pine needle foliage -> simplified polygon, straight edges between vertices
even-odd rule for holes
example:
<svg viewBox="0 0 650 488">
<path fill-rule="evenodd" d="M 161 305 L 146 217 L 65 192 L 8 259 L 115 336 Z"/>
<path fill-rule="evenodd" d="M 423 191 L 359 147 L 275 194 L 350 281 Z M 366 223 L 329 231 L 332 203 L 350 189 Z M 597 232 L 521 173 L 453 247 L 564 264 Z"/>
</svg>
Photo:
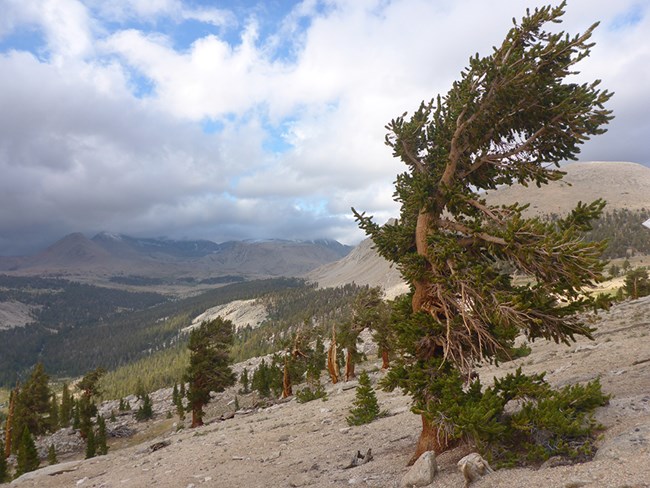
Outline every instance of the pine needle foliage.
<svg viewBox="0 0 650 488">
<path fill-rule="evenodd" d="M 390 121 L 385 142 L 408 168 L 396 178 L 394 199 L 401 205 L 399 220 L 382 226 L 353 209 L 360 227 L 372 238 L 379 254 L 397 265 L 410 287 L 409 312 L 396 327 L 398 354 L 392 380 L 414 398 L 414 411 L 423 414 L 423 431 L 417 451 L 447 449 L 437 441 L 445 427 L 434 418 L 449 382 L 457 374 L 469 375 L 475 364 L 483 360 L 495 362 L 521 332 L 530 340 L 541 338 L 567 344 L 577 336 L 591 337 L 591 329 L 577 313 L 594 306 L 594 301 L 584 290 L 601 280 L 605 263 L 600 259 L 606 243 L 585 241 L 583 235 L 603 210 L 605 202 L 579 203 L 569 215 L 553 221 L 524 217 L 526 205 L 490 206 L 481 192 L 516 183 L 542 185 L 562 178 L 564 173 L 557 168 L 562 161 L 576 159 L 582 143 L 601 132 L 612 117 L 605 105 L 612 94 L 599 89 L 599 81 L 579 84 L 567 79 L 594 46 L 589 40 L 597 24 L 574 36 L 553 31 L 546 26 L 561 23 L 566 1 L 556 7 L 548 6 L 528 11 L 520 22 L 515 21 L 503 42 L 485 57 L 474 56 L 447 94 L 422 103 L 410 118 L 405 114 Z M 512 282 L 510 269 L 530 278 L 524 284 Z"/>
<path fill-rule="evenodd" d="M 570 461 L 586 461 L 595 454 L 594 441 L 600 426 L 592 419 L 595 408 L 607 404 L 609 396 L 603 394 L 598 379 L 583 385 L 569 385 L 560 389 L 554 389 L 544 380 L 544 374 L 524 375 L 519 368 L 514 374 L 509 374 L 501 379 L 495 379 L 494 384 L 483 391 L 478 379 L 465 389 L 464 382 L 458 373 L 445 376 L 445 384 L 440 387 L 446 392 L 431 410 L 432 416 L 445 427 L 444 431 L 451 440 L 465 440 L 476 446 L 481 453 L 497 466 L 513 466 L 540 463 L 553 456 L 560 456 Z"/>
<path fill-rule="evenodd" d="M 96 444 L 97 454 L 102 455 L 107 455 L 109 448 L 107 444 L 107 439 L 106 424 L 104 419 L 102 415 L 97 415 L 97 429 Z"/>
<path fill-rule="evenodd" d="M 299 403 L 305 403 L 319 399 L 326 401 L 327 399 L 327 394 L 319 379 L 315 382 L 297 391 L 296 396 L 296 401 Z"/>
<path fill-rule="evenodd" d="M 357 389 L 353 406 L 350 411 L 350 415 L 346 419 L 348 424 L 352 426 L 356 426 L 369 423 L 378 418 L 381 414 L 376 394 L 371 384 L 369 376 L 367 372 L 363 371 L 359 376 Z"/>
<path fill-rule="evenodd" d="M 4 440 L 2 436 L 0 436 L 0 484 L 5 482 L 9 480 L 9 469 L 6 457 L 5 456 L 5 449 Z"/>
<path fill-rule="evenodd" d="M 236 376 L 230 368 L 231 359 L 229 355 L 229 350 L 232 345 L 234 328 L 231 321 L 218 317 L 212 320 L 204 322 L 190 333 L 188 348 L 190 352 L 190 359 L 188 368 L 183 379 L 189 383 L 187 394 L 189 406 L 192 412 L 192 427 L 202 425 L 203 408 L 210 400 L 210 391 L 222 392 L 225 388 L 234 384 L 236 380 Z"/>
<path fill-rule="evenodd" d="M 138 408 L 135 413 L 135 419 L 139 422 L 145 421 L 153 418 L 153 407 L 151 397 L 145 389 L 141 382 L 137 388 L 136 395 L 140 403 Z"/>
<path fill-rule="evenodd" d="M 18 448 L 16 469 L 15 476 L 16 478 L 25 473 L 37 470 L 40 464 L 37 450 L 32 436 L 26 425 L 23 429 Z"/>
<path fill-rule="evenodd" d="M 58 463 L 58 460 L 56 450 L 54 444 L 50 444 L 48 451 L 47 459 L 49 465 L 53 465 Z"/>
<path fill-rule="evenodd" d="M 97 454 L 97 449 L 95 435 L 94 431 L 92 428 L 88 430 L 86 437 L 86 444 L 85 459 L 89 459 L 95 457 Z"/>
</svg>

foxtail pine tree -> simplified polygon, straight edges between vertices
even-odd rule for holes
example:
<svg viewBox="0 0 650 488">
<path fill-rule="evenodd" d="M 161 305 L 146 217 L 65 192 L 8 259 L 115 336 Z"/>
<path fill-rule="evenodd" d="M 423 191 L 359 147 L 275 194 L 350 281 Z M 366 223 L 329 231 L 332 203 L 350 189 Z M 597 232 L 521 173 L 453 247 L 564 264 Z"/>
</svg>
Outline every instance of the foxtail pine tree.
<svg viewBox="0 0 650 488">
<path fill-rule="evenodd" d="M 575 36 L 547 30 L 547 25 L 561 23 L 565 2 L 556 7 L 542 7 L 529 12 L 511 28 L 502 44 L 485 57 L 474 56 L 448 93 L 420 106 L 410 118 L 405 114 L 389 122 L 386 143 L 408 168 L 396 178 L 395 200 L 401 204 L 400 220 L 379 227 L 369 216 L 352 209 L 362 229 L 372 238 L 379 254 L 396 264 L 411 288 L 410 308 L 396 327 L 399 355 L 388 376 L 389 386 L 401 387 L 413 397 L 414 411 L 421 414 L 423 427 L 414 459 L 426 450 L 442 451 L 448 447 L 444 414 L 438 407 L 450 377 L 469 374 L 478 360 L 494 361 L 507 352 L 517 334 L 524 332 L 529 339 L 543 338 L 566 343 L 577 335 L 590 336 L 590 328 L 575 314 L 592 303 L 584 289 L 601 279 L 603 243 L 586 243 L 580 236 L 601 213 L 605 202 L 581 203 L 568 215 L 554 222 L 524 216 L 525 205 L 496 206 L 488 204 L 482 192 L 515 183 L 540 185 L 563 178 L 558 163 L 576 159 L 581 143 L 601 132 L 612 117 L 604 105 L 612 95 L 598 88 L 599 82 L 581 83 L 566 79 L 576 73 L 575 65 L 591 53 L 590 37 L 597 24 Z M 515 270 L 532 278 L 526 283 L 513 283 L 510 271 Z"/>
<path fill-rule="evenodd" d="M 189 385 L 187 396 L 192 415 L 192 427 L 203 425 L 203 408 L 210 400 L 210 391 L 221 392 L 227 387 L 235 384 L 236 378 L 230 367 L 231 359 L 228 353 L 233 342 L 234 327 L 231 321 L 218 317 L 212 320 L 202 322 L 199 327 L 191 330 L 188 346 L 190 353 L 190 363 L 183 378 Z"/>
</svg>

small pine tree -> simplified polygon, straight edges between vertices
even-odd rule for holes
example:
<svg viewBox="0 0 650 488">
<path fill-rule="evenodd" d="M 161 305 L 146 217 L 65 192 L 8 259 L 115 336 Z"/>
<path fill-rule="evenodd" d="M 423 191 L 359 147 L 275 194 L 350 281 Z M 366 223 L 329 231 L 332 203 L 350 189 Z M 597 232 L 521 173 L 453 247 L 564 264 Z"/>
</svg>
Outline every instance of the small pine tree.
<svg viewBox="0 0 650 488">
<path fill-rule="evenodd" d="M 79 414 L 79 429 L 82 437 L 84 438 L 88 435 L 89 431 L 92 431 L 93 426 L 92 417 L 96 414 L 97 410 L 96 407 L 89 397 L 83 396 L 77 401 L 77 410 Z"/>
<path fill-rule="evenodd" d="M 107 440 L 106 429 L 106 425 L 103 416 L 98 415 L 97 419 L 97 423 L 98 429 L 96 438 L 95 442 L 97 454 L 102 455 L 106 455 L 108 452 Z"/>
<path fill-rule="evenodd" d="M 80 411 L 78 402 L 74 402 L 73 411 L 72 425 L 73 429 L 78 430 L 81 426 L 81 422 Z"/>
<path fill-rule="evenodd" d="M 144 393 L 141 398 L 142 402 L 135 415 L 136 420 L 140 421 L 144 421 L 153 418 L 153 413 L 152 402 L 150 397 L 148 393 Z"/>
<path fill-rule="evenodd" d="M 650 281 L 647 269 L 643 267 L 631 269 L 626 273 L 624 285 L 625 291 L 627 296 L 632 299 L 637 299 L 650 294 Z"/>
<path fill-rule="evenodd" d="M 95 457 L 97 452 L 97 449 L 94 431 L 92 428 L 88 430 L 86 437 L 86 447 L 85 458 L 87 459 Z"/>
<path fill-rule="evenodd" d="M 126 410 L 126 404 L 123 398 L 120 398 L 119 403 L 118 410 L 121 412 Z"/>
<path fill-rule="evenodd" d="M 250 392 L 250 382 L 247 368 L 244 368 L 240 376 L 240 382 L 242 385 L 242 389 L 241 387 L 240 391 L 242 394 L 246 394 Z"/>
<path fill-rule="evenodd" d="M 47 456 L 48 464 L 51 465 L 57 464 L 58 462 L 56 451 L 54 444 L 50 444 L 50 445 L 48 449 L 48 454 Z"/>
<path fill-rule="evenodd" d="M 38 457 L 38 453 L 33 439 L 29 429 L 25 426 L 23 430 L 20 443 L 18 449 L 16 471 L 16 478 L 25 473 L 36 470 L 39 466 L 40 462 Z"/>
<path fill-rule="evenodd" d="M 172 401 L 174 405 L 177 405 L 179 400 L 179 394 L 178 387 L 177 383 L 174 383 L 172 393 Z"/>
<path fill-rule="evenodd" d="M 62 393 L 60 410 L 59 411 L 59 421 L 60 427 L 68 427 L 72 418 L 73 414 L 74 401 L 70 392 L 68 384 L 64 382 Z"/>
<path fill-rule="evenodd" d="M 359 376 L 359 385 L 356 390 L 356 394 L 350 414 L 346 419 L 349 425 L 360 425 L 372 422 L 381 414 L 375 392 L 371 385 L 370 378 L 365 370 Z"/>
<path fill-rule="evenodd" d="M 0 483 L 3 483 L 9 480 L 9 469 L 7 461 L 5 455 L 5 449 L 4 442 L 1 435 L 0 438 Z"/>
<path fill-rule="evenodd" d="M 308 386 L 300 390 L 296 394 L 296 399 L 298 403 L 306 403 L 320 398 L 324 401 L 328 400 L 327 399 L 327 394 L 325 390 L 320 382 L 319 378 L 316 382 L 312 383 Z"/>
<path fill-rule="evenodd" d="M 116 421 L 116 417 L 115 412 L 114 410 L 111 410 L 111 414 L 109 419 L 111 422 L 115 422 Z"/>
<path fill-rule="evenodd" d="M 270 397 L 270 385 L 268 367 L 265 360 L 263 359 L 256 370 L 254 371 L 252 379 L 252 388 L 258 392 L 260 396 L 266 397 Z"/>
<path fill-rule="evenodd" d="M 183 397 L 180 396 L 180 391 L 179 393 L 178 401 L 176 404 L 176 411 L 180 421 L 184 421 L 185 419 L 185 407 L 183 403 Z"/>
<path fill-rule="evenodd" d="M 323 341 L 323 337 L 319 334 L 316 339 L 314 350 L 310 359 L 310 363 L 308 367 L 308 374 L 310 368 L 314 372 L 318 372 L 317 376 L 320 377 L 320 372 L 326 369 L 327 365 L 327 355 Z"/>
</svg>

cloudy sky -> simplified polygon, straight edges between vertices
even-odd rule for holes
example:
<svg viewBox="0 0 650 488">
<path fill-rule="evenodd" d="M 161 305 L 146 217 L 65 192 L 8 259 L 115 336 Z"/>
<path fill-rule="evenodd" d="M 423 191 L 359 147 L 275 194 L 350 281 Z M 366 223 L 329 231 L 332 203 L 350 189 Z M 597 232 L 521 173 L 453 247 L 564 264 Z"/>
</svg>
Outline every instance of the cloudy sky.
<svg viewBox="0 0 650 488">
<path fill-rule="evenodd" d="M 375 215 L 380 222 L 398 213 L 392 195 L 394 176 L 403 169 L 383 143 L 387 121 L 448 89 L 472 53 L 488 54 L 526 9 L 546 2 L 514 0 L 359 0 L 0 0 L 0 254 L 26 254 L 78 230 L 89 235 L 102 230 L 140 236 L 211 239 L 278 238 L 304 239 L 328 236 L 352 245 L 362 238 L 350 213 L 351 205 Z M 613 160 L 650 164 L 650 0 L 570 0 L 562 29 L 576 34 L 600 19 L 592 55 L 580 65 L 582 80 L 603 79 L 603 86 L 617 93 L 610 105 L 616 116 L 607 133 L 584 146 L 581 160 Z"/>
</svg>

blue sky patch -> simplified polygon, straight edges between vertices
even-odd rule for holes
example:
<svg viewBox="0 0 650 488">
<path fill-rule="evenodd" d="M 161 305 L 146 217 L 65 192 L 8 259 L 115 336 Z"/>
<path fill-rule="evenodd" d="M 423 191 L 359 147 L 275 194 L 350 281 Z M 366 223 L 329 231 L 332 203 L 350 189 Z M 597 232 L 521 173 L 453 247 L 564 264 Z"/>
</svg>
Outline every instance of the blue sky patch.
<svg viewBox="0 0 650 488">
<path fill-rule="evenodd" d="M 614 31 L 624 29 L 636 25 L 644 18 L 645 10 L 641 4 L 634 4 L 631 8 L 615 17 L 609 24 L 608 28 Z"/>
<path fill-rule="evenodd" d="M 201 121 L 201 125 L 202 131 L 206 134 L 211 134 L 220 133 L 224 129 L 225 123 L 221 120 L 211 119 L 207 118 Z"/>
<path fill-rule="evenodd" d="M 11 50 L 32 52 L 38 59 L 47 59 L 47 54 L 46 41 L 42 31 L 35 27 L 24 26 L 15 30 L 7 36 L 0 39 L 0 52 L 6 52 Z"/>
<path fill-rule="evenodd" d="M 267 136 L 262 144 L 263 150 L 276 154 L 283 153 L 293 148 L 292 144 L 288 142 L 287 135 L 291 125 L 295 122 L 295 118 L 286 118 L 278 124 L 274 125 L 267 120 L 264 121 L 263 126 Z"/>
</svg>

